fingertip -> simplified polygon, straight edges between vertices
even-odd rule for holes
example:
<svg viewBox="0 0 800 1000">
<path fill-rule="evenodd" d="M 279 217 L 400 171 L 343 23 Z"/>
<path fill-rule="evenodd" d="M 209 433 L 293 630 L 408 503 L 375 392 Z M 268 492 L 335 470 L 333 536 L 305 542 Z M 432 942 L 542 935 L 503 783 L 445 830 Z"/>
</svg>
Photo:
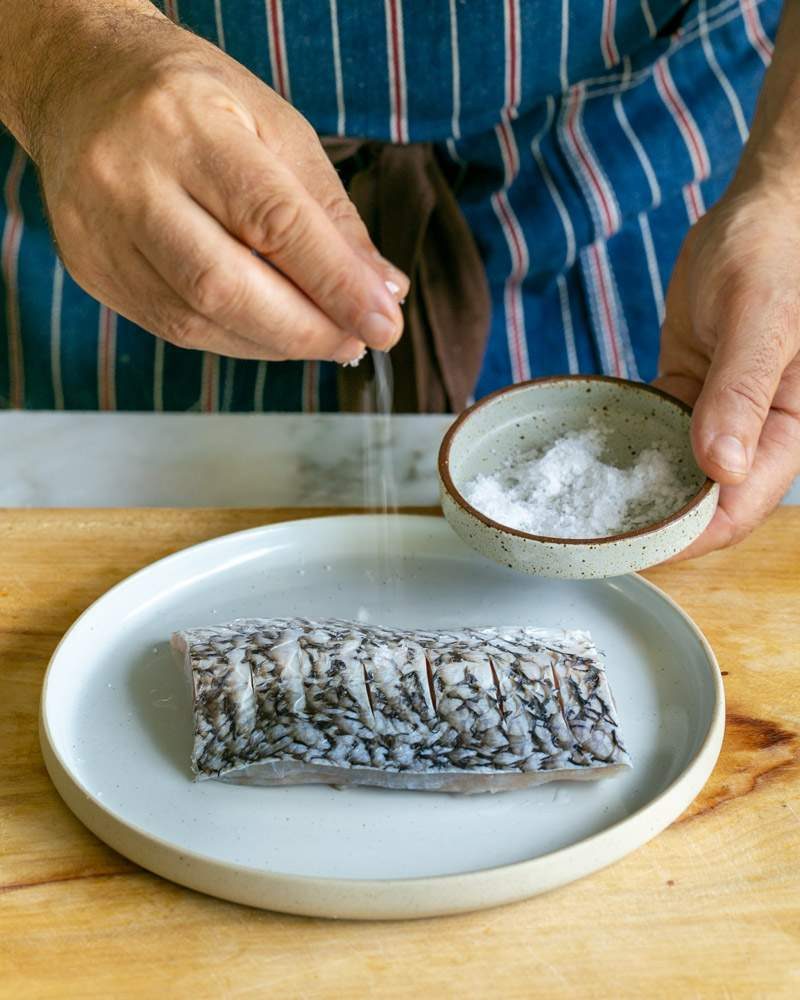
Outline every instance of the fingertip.
<svg viewBox="0 0 800 1000">
<path fill-rule="evenodd" d="M 744 481 L 749 473 L 752 462 L 752 457 L 746 444 L 736 435 L 724 432 L 720 433 L 696 431 L 693 435 L 694 450 L 698 463 L 703 471 L 714 480 L 724 484 L 736 485 Z"/>
<path fill-rule="evenodd" d="M 368 255 L 370 265 L 377 270 L 384 282 L 385 286 L 396 301 L 402 303 L 408 294 L 410 287 L 410 279 L 407 274 L 397 267 L 372 246 Z"/>
<path fill-rule="evenodd" d="M 367 350 L 366 346 L 360 339 L 350 337 L 346 340 L 337 351 L 332 360 L 345 366 L 352 367 L 356 367 L 366 354 Z"/>
<path fill-rule="evenodd" d="M 362 318 L 358 328 L 358 334 L 361 340 L 369 347 L 386 352 L 398 341 L 402 331 L 402 319 L 399 323 L 392 320 L 384 312 L 369 312 Z"/>
<path fill-rule="evenodd" d="M 385 271 L 386 275 L 385 284 L 387 288 L 397 302 L 401 302 L 405 300 L 410 288 L 410 278 L 397 268 L 385 261 L 386 266 Z"/>
</svg>

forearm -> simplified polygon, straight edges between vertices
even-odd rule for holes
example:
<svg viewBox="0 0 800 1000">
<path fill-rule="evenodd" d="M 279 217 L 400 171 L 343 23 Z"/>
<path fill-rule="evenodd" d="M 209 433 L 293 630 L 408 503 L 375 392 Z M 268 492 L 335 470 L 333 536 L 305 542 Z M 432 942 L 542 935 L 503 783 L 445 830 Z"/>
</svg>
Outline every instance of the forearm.
<svg viewBox="0 0 800 1000">
<path fill-rule="evenodd" d="M 90 71 L 95 58 L 108 58 L 108 53 L 123 47 L 139 28 L 166 22 L 164 17 L 148 0 L 0 0 L 0 119 L 28 151 L 35 154 L 40 131 L 55 127 L 58 120 L 58 107 L 71 81 Z"/>
<path fill-rule="evenodd" d="M 776 41 L 773 60 L 767 72 L 758 101 L 749 139 L 745 148 L 735 183 L 743 181 L 751 185 L 754 180 L 777 184 L 800 199 L 800 0 L 786 0 Z"/>
</svg>

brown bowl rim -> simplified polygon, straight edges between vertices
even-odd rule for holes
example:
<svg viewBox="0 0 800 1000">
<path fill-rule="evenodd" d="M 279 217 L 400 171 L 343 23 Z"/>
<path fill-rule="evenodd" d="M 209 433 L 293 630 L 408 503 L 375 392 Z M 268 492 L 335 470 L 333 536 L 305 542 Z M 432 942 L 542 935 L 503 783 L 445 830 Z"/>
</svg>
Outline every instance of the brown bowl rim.
<svg viewBox="0 0 800 1000">
<path fill-rule="evenodd" d="M 483 397 L 461 413 L 450 426 L 443 437 L 438 456 L 438 469 L 440 480 L 452 500 L 459 506 L 485 525 L 500 532 L 531 541 L 565 546 L 576 545 L 601 545 L 648 536 L 679 520 L 701 503 L 714 487 L 714 480 L 707 476 L 699 490 L 679 509 L 667 517 L 647 526 L 618 534 L 588 538 L 569 538 L 539 535 L 521 531 L 496 521 L 476 509 L 467 501 L 456 487 L 450 474 L 449 463 L 452 443 L 461 426 L 476 412 L 500 397 L 532 387 L 555 382 L 602 382 L 615 384 L 654 395 L 677 407 L 691 417 L 692 407 L 663 390 L 651 385 L 613 376 L 576 374 L 539 377 L 501 388 Z"/>
</svg>

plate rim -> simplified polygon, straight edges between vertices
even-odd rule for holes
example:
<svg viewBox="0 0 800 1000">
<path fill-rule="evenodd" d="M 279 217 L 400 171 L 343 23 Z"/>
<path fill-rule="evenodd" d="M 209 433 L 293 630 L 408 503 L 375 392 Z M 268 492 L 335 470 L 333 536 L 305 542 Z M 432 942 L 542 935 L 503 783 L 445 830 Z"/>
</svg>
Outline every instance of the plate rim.
<svg viewBox="0 0 800 1000">
<path fill-rule="evenodd" d="M 667 593 L 635 572 L 620 577 L 665 603 L 682 620 L 701 647 L 714 695 L 709 724 L 700 744 L 681 772 L 660 792 L 626 817 L 576 842 L 535 857 L 496 866 L 440 875 L 359 879 L 277 872 L 224 860 L 181 847 L 118 815 L 86 790 L 62 756 L 51 733 L 47 715 L 47 695 L 54 669 L 63 649 L 97 605 L 143 576 L 170 562 L 175 563 L 201 548 L 209 549 L 300 522 L 313 524 L 383 518 L 376 513 L 350 513 L 287 519 L 220 535 L 188 546 L 152 562 L 125 577 L 96 598 L 69 626 L 53 651 L 45 671 L 39 705 L 39 741 L 48 775 L 65 804 L 89 830 L 132 861 L 168 880 L 231 901 L 305 915 L 379 919 L 421 917 L 460 912 L 525 898 L 545 889 L 506 891 L 486 903 L 475 904 L 476 895 L 487 880 L 512 881 L 518 876 L 526 885 L 545 881 L 551 889 L 601 869 L 641 847 L 672 823 L 689 805 L 707 781 L 718 759 L 725 727 L 725 694 L 718 662 L 708 640 L 692 617 Z M 243 876 L 267 888 L 269 884 L 282 891 L 297 889 L 304 898 L 308 889 L 321 889 L 329 904 L 318 907 L 278 905 L 255 901 L 262 893 L 232 893 L 206 887 L 208 879 L 192 879 L 161 864 L 154 866 L 141 859 L 140 846 L 149 844 L 180 861 L 211 870 L 216 877 Z M 406 897 L 432 889 L 464 900 L 464 905 L 430 907 L 375 905 L 375 898 L 402 887 Z M 425 521 L 437 529 L 448 524 L 443 517 L 421 513 L 398 513 L 391 516 L 405 520 Z M 596 849 L 611 847 L 616 840 L 622 849 L 604 850 L 605 860 L 585 866 L 576 863 Z M 636 826 L 650 826 L 649 834 L 630 848 L 626 842 Z M 564 878 L 536 879 L 548 867 L 570 872 Z M 360 905 L 354 897 L 374 898 L 371 905 Z"/>
</svg>

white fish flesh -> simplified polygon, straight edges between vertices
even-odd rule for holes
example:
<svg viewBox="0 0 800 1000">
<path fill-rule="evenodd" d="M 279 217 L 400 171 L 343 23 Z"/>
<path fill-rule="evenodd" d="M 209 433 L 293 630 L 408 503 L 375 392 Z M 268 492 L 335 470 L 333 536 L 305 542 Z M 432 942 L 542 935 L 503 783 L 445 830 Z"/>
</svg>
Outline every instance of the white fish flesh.
<svg viewBox="0 0 800 1000">
<path fill-rule="evenodd" d="M 468 628 L 450 631 L 400 630 L 342 621 L 240 619 L 225 625 L 189 629 L 175 634 L 171 642 L 182 658 L 193 695 L 194 725 L 192 767 L 196 777 L 261 785 L 312 783 L 377 785 L 381 787 L 460 792 L 499 791 L 563 779 L 593 779 L 616 773 L 630 765 L 601 657 L 587 632 L 532 628 Z"/>
</svg>

